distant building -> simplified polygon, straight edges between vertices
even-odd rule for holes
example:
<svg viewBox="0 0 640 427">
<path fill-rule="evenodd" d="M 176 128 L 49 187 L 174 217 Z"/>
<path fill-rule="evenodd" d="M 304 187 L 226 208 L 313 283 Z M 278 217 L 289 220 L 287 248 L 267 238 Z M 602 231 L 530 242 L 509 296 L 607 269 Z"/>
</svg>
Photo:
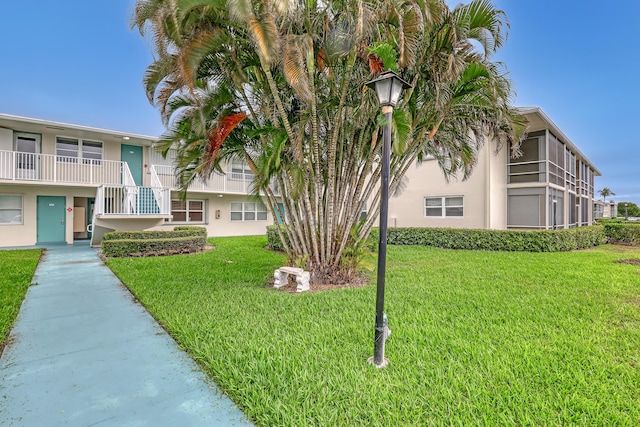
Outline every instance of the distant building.
<svg viewBox="0 0 640 427">
<path fill-rule="evenodd" d="M 601 218 L 614 218 L 618 216 L 618 204 L 614 201 L 607 201 L 607 202 L 596 200 L 594 203 L 594 219 Z"/>
<path fill-rule="evenodd" d="M 391 198 L 389 210 L 389 225 L 397 227 L 443 227 L 489 229 L 540 229 L 569 228 L 593 224 L 594 177 L 601 175 L 597 168 L 549 118 L 540 108 L 523 108 L 519 110 L 529 119 L 529 133 L 521 148 L 523 155 L 516 159 L 510 158 L 508 146 L 496 154 L 494 145 L 488 142 L 481 150 L 478 163 L 470 177 L 465 181 L 457 180 L 447 183 L 436 160 L 428 160 L 412 167 L 407 173 L 407 186 L 399 196 Z"/>
</svg>

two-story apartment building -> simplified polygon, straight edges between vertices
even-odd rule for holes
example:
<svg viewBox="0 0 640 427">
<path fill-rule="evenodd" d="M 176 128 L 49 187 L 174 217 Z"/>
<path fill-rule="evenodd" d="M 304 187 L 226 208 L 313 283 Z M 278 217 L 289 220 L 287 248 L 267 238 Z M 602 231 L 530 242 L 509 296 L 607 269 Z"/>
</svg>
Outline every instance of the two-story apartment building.
<svg viewBox="0 0 640 427">
<path fill-rule="evenodd" d="M 214 174 L 209 180 L 191 184 L 185 202 L 178 195 L 171 157 L 164 159 L 154 148 L 154 137 L 22 117 L 0 114 L 0 247 L 72 242 L 79 239 L 90 239 L 96 245 L 105 232 L 114 229 L 169 229 L 176 225 L 191 224 L 207 227 L 209 236 L 245 235 L 264 234 L 266 226 L 274 222 L 263 203 L 251 196 L 252 173 L 243 161 L 233 161 L 225 166 L 225 174 Z M 539 229 L 568 228 L 592 224 L 594 216 L 594 177 L 601 173 L 566 135 L 538 108 L 522 108 L 530 123 L 528 137 L 521 145 L 522 157 L 511 158 L 507 147 L 496 153 L 494 144 L 489 142 L 480 150 L 478 163 L 469 179 L 446 182 L 436 161 L 428 160 L 411 168 L 407 174 L 408 184 L 401 194 L 390 199 L 389 208 L 389 227 L 448 227 L 502 229 Z"/>
<path fill-rule="evenodd" d="M 480 150 L 478 163 L 470 177 L 465 181 L 454 179 L 447 183 L 435 159 L 428 160 L 411 168 L 407 174 L 408 184 L 401 194 L 390 199 L 389 210 L 389 225 L 399 227 L 444 227 L 490 229 L 542 229 L 565 228 L 590 225 L 593 221 L 594 177 L 601 174 L 595 166 L 539 107 L 519 109 L 529 120 L 528 136 L 521 146 L 522 156 L 512 159 L 507 146 L 496 154 L 494 144 L 489 142 Z"/>
<path fill-rule="evenodd" d="M 153 147 L 156 138 L 148 136 L 4 114 L 0 114 L 0 247 L 58 243 L 71 243 L 75 240 L 91 238 L 95 244 L 107 230 L 119 229 L 171 228 L 175 225 L 192 224 L 206 227 L 210 236 L 264 234 L 266 226 L 272 223 L 264 205 L 250 195 L 252 172 L 240 161 L 226 165 L 226 173 L 214 175 L 209 181 L 193 183 L 185 202 L 179 198 L 170 161 L 162 158 Z"/>
</svg>

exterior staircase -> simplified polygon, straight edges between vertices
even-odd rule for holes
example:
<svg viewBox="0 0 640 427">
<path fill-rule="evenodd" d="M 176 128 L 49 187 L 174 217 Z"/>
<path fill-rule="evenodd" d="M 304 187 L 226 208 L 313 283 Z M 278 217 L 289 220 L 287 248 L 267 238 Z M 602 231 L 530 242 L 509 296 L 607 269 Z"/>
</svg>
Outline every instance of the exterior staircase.
<svg viewBox="0 0 640 427">
<path fill-rule="evenodd" d="M 136 186 L 126 163 L 124 163 L 122 173 L 123 185 L 102 185 L 98 187 L 95 202 L 94 213 L 90 227 L 91 235 L 91 246 L 100 246 L 104 234 L 111 231 L 141 231 L 162 224 L 165 219 L 171 218 L 170 203 L 171 203 L 170 188 L 162 186 L 158 178 L 152 169 L 152 186 Z"/>
</svg>

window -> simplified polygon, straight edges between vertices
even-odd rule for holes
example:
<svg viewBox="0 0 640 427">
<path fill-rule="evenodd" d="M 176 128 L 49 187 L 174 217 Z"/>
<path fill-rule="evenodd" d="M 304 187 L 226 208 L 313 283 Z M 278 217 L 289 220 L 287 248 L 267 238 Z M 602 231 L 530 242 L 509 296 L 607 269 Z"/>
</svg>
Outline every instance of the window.
<svg viewBox="0 0 640 427">
<path fill-rule="evenodd" d="M 177 200 L 172 200 L 172 206 L 171 213 L 173 217 L 170 222 L 202 223 L 205 221 L 205 214 L 204 210 L 205 202 L 202 200 L 189 200 L 185 201 Z"/>
<path fill-rule="evenodd" d="M 588 215 L 590 210 L 589 202 L 588 198 L 584 197 L 580 197 L 580 212 L 581 210 L 580 225 L 582 226 L 586 226 L 590 225 L 589 223 L 589 219 Z"/>
<path fill-rule="evenodd" d="M 545 194 L 546 196 L 545 188 L 540 187 L 538 188 L 528 188 L 508 189 L 507 196 L 508 196 L 507 207 L 507 228 L 545 228 Z"/>
<path fill-rule="evenodd" d="M 103 151 L 102 142 L 96 141 L 73 139 L 75 138 L 60 137 L 56 137 L 56 149 L 57 161 L 61 162 L 76 163 L 78 158 L 82 158 L 83 163 L 88 164 L 100 164 L 102 159 Z"/>
<path fill-rule="evenodd" d="M 364 221 L 367 219 L 368 209 L 366 202 L 365 204 L 364 204 L 359 216 L 359 221 Z"/>
<path fill-rule="evenodd" d="M 569 193 L 569 225 L 568 223 L 569 228 L 572 228 L 577 226 L 577 219 L 578 215 L 577 211 L 578 207 L 576 205 L 576 195 L 572 193 Z M 604 209 L 604 206 L 601 207 Z"/>
<path fill-rule="evenodd" d="M 231 204 L 231 221 L 263 221 L 267 220 L 267 210 L 265 205 L 261 203 L 253 202 L 247 202 L 243 203 L 235 202 Z"/>
<path fill-rule="evenodd" d="M 102 159 L 102 154 L 103 150 L 101 142 L 93 141 L 82 141 L 82 156 L 84 163 L 88 163 L 99 164 Z"/>
<path fill-rule="evenodd" d="M 39 151 L 39 136 L 34 134 L 16 133 L 15 145 L 17 154 L 17 169 L 32 170 L 36 169 L 36 164 L 37 154 Z"/>
<path fill-rule="evenodd" d="M 463 217 L 464 212 L 463 201 L 463 196 L 446 196 L 442 197 L 425 197 L 425 217 Z"/>
<path fill-rule="evenodd" d="M 234 180 L 246 180 L 251 181 L 253 178 L 253 174 L 247 163 L 237 159 L 233 159 L 231 163 L 231 174 L 230 178 Z"/>
<path fill-rule="evenodd" d="M 530 132 L 528 139 L 522 142 L 521 147 L 522 155 L 516 159 L 510 159 L 508 166 L 509 183 L 538 182 L 546 182 L 546 144 L 545 146 L 546 135 L 545 131 Z"/>
<path fill-rule="evenodd" d="M 549 149 L 549 182 L 561 186 L 565 187 L 565 147 L 562 141 L 557 138 L 550 132 L 548 137 Z"/>
<path fill-rule="evenodd" d="M 564 228 L 564 190 L 558 190 L 553 188 L 549 188 L 548 193 L 548 228 L 556 229 L 560 228 L 560 229 Z"/>
<path fill-rule="evenodd" d="M 4 225 L 9 224 L 23 224 L 23 203 L 22 196 L 18 195 L 0 195 L 0 224 Z"/>
</svg>

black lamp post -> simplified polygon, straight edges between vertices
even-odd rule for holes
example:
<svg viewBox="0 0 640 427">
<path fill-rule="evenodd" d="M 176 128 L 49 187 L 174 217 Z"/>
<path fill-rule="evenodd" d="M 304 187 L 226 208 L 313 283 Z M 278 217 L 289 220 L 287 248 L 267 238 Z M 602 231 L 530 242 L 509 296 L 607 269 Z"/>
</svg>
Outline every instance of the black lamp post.
<svg viewBox="0 0 640 427">
<path fill-rule="evenodd" d="M 399 100 L 402 90 L 412 86 L 402 79 L 393 71 L 387 70 L 377 78 L 367 83 L 368 87 L 375 89 L 385 120 L 385 125 L 383 131 L 383 139 L 380 210 L 379 223 L 380 230 L 379 237 L 376 306 L 376 315 L 374 345 L 374 356 L 368 360 L 379 368 L 385 367 L 389 361 L 384 357 L 384 343 L 390 332 L 388 328 L 384 311 L 384 295 L 386 264 L 387 231 L 389 188 L 390 162 L 392 117 L 393 109 Z"/>
</svg>

